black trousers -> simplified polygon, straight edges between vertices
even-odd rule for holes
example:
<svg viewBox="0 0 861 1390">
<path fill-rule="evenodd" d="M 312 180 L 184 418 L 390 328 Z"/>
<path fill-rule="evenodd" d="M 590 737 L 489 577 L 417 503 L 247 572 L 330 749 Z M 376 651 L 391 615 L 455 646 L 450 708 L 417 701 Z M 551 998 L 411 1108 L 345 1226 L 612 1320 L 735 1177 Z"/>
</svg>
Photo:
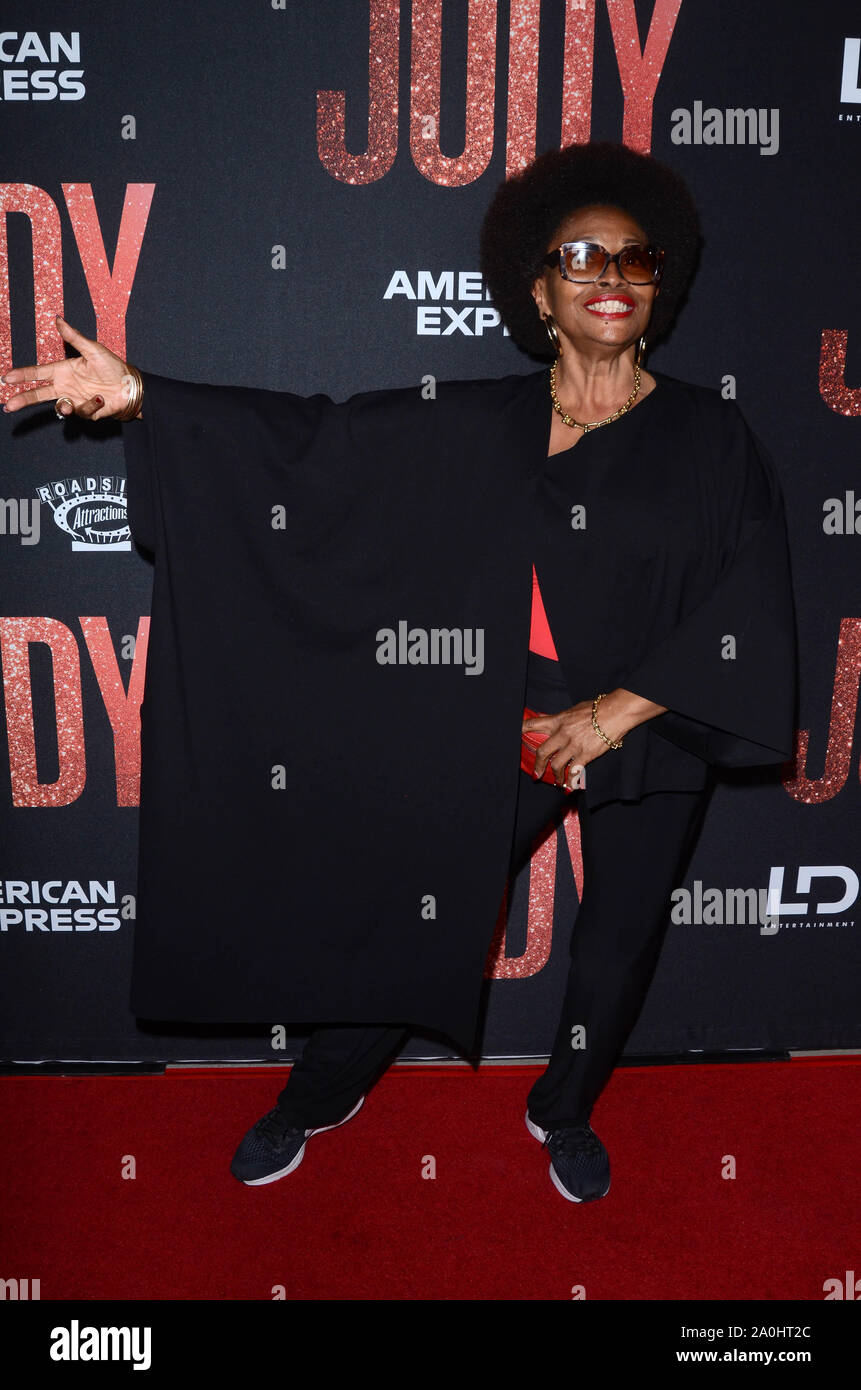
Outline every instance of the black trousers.
<svg viewBox="0 0 861 1390">
<path fill-rule="evenodd" d="M 611 1074 L 642 1009 L 656 967 L 669 922 L 671 891 L 681 885 L 713 787 L 712 779 L 703 791 L 652 792 L 637 802 L 609 801 L 588 811 L 581 791 L 570 794 L 521 772 L 510 868 L 512 874 L 526 862 L 541 831 L 559 824 L 575 795 L 579 809 L 583 858 L 583 892 L 570 937 L 570 967 L 556 1035 L 548 1065 L 528 1094 L 529 1117 L 544 1129 L 580 1125 L 589 1119 L 593 1106 Z M 315 1029 L 292 1070 L 277 1103 L 294 1125 L 315 1128 L 341 1121 L 401 1049 L 410 1034 L 404 1027 L 378 1026 L 336 1026 Z"/>
</svg>

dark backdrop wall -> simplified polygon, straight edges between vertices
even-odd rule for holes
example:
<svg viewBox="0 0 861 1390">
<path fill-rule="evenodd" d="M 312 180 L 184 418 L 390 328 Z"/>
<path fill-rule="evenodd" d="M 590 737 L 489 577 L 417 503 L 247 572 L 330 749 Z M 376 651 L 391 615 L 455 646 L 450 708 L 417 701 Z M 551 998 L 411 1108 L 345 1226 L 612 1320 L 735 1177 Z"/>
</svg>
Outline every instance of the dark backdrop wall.
<svg viewBox="0 0 861 1390">
<path fill-rule="evenodd" d="M 861 145 L 858 9 L 848 3 L 727 0 L 719 6 L 688 0 L 417 0 L 211 1 L 206 5 L 95 0 L 87 6 L 10 3 L 0 38 L 0 366 L 60 357 L 54 312 L 140 366 L 169 376 L 345 397 L 359 390 L 535 369 L 504 333 L 478 275 L 477 230 L 494 187 L 538 151 L 578 139 L 621 139 L 670 163 L 686 177 L 700 205 L 707 240 L 698 279 L 673 335 L 648 365 L 733 395 L 777 462 L 785 491 L 795 569 L 802 661 L 797 763 L 720 782 L 687 881 L 693 920 L 675 922 L 628 1054 L 704 1049 L 859 1046 L 859 750 L 854 733 L 861 653 L 859 436 L 861 408 L 857 175 Z M 1 662 L 7 751 L 1 762 L 0 983 L 4 1059 L 269 1059 L 293 1056 L 295 1042 L 235 1028 L 180 1034 L 137 1024 L 127 1004 L 135 895 L 140 703 L 152 570 L 131 543 L 125 517 L 124 457 L 117 427 L 57 422 L 49 403 L 3 421 Z M 490 965 L 484 1055 L 545 1054 L 552 1038 L 580 872 L 574 816 L 509 887 L 507 928 Z M 727 920 L 731 889 L 775 889 L 781 927 Z M 449 1055 L 447 1044 L 416 1038 L 407 1055 Z"/>
</svg>

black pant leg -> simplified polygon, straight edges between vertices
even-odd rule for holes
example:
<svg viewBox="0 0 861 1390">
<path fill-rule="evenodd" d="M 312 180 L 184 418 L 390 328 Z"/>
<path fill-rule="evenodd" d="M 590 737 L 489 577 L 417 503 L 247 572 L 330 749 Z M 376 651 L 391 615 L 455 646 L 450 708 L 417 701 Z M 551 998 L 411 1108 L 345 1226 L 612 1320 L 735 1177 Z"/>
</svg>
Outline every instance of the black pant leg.
<svg viewBox="0 0 861 1390">
<path fill-rule="evenodd" d="M 405 1044 L 410 1032 L 400 1027 L 343 1025 L 315 1029 L 309 1037 L 301 1056 L 293 1065 L 287 1081 L 278 1098 L 278 1106 L 294 1125 L 310 1128 L 336 1123 L 349 1113 L 360 1097 L 366 1093 Z M 536 783 L 527 773 L 521 773 L 513 834 L 510 873 L 514 874 L 529 858 L 533 842 L 544 828 L 552 829 L 561 819 L 576 793 L 568 794 L 548 784 Z"/>
<path fill-rule="evenodd" d="M 526 862 L 541 831 L 553 832 L 572 803 L 579 808 L 584 862 L 584 893 L 571 936 L 571 963 L 559 1025 L 549 1065 L 529 1094 L 529 1115 L 545 1129 L 584 1122 L 608 1079 L 640 1012 L 653 976 L 669 921 L 669 895 L 684 874 L 711 791 L 654 793 L 637 803 L 610 802 L 590 812 L 581 793 L 570 794 L 521 774 L 520 779 L 510 867 L 512 874 Z M 295 1124 L 313 1128 L 341 1121 L 402 1048 L 410 1033 L 401 1027 L 343 1025 L 314 1030 L 277 1101 Z M 571 1048 L 571 1029 L 577 1022 L 587 1027 L 587 1048 L 578 1051 Z"/>
<path fill-rule="evenodd" d="M 306 1043 L 301 1056 L 292 1066 L 287 1082 L 278 1097 L 277 1104 L 291 1123 L 299 1127 L 314 1128 L 337 1123 L 344 1118 L 374 1083 L 404 1045 L 409 1036 L 408 1030 L 400 1027 L 344 1025 L 315 1029 Z"/>
<path fill-rule="evenodd" d="M 545 1129 L 584 1124 L 618 1060 L 641 1011 L 656 968 L 670 918 L 670 896 L 685 874 L 711 794 L 712 782 L 704 791 L 651 793 L 638 802 L 612 801 L 590 811 L 581 809 L 581 842 L 583 853 L 583 895 L 571 936 L 569 973 L 558 1029 L 547 1068 L 528 1093 L 529 1118 Z M 585 1047 L 572 1047 L 573 1028 L 585 1027 Z"/>
</svg>

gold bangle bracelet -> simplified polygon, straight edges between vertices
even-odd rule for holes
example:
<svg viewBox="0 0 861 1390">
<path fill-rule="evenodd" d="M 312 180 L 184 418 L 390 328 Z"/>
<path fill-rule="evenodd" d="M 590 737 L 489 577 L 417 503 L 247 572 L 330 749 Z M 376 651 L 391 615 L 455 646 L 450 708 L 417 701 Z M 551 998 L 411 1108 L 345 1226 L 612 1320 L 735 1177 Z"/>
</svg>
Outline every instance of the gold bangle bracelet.
<svg viewBox="0 0 861 1390">
<path fill-rule="evenodd" d="M 126 363 L 127 371 L 131 380 L 131 384 L 128 402 L 125 408 L 114 417 L 123 422 L 134 419 L 140 412 L 144 393 L 143 380 L 139 370 L 130 363 Z"/>
<path fill-rule="evenodd" d="M 615 740 L 610 739 L 599 726 L 597 720 L 597 709 L 599 701 L 605 697 L 606 692 L 596 696 L 592 703 L 592 726 L 597 735 L 612 749 L 620 749 L 623 745 L 623 739 Z"/>
</svg>

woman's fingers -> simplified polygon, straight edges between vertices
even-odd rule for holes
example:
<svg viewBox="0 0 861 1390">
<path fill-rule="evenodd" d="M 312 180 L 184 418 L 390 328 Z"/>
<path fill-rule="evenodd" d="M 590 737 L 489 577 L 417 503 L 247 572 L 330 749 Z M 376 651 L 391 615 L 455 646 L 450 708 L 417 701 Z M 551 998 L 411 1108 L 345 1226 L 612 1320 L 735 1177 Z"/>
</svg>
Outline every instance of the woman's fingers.
<svg viewBox="0 0 861 1390">
<path fill-rule="evenodd" d="M 593 754 L 585 754 L 582 750 L 582 739 L 572 737 L 563 724 L 558 723 L 541 744 L 536 753 L 534 772 L 535 779 L 540 781 L 549 763 L 559 786 L 564 784 L 567 765 L 574 760 L 580 765 L 585 765 L 590 759 L 600 755 L 600 750 Z"/>
<path fill-rule="evenodd" d="M 539 715 L 522 720 L 522 733 L 535 730 L 547 733 L 548 737 L 541 743 L 536 751 L 536 755 L 533 774 L 536 780 L 540 780 L 543 775 L 548 757 L 548 743 L 552 744 L 554 734 L 558 726 L 558 716 L 548 715 Z"/>
<path fill-rule="evenodd" d="M 548 761 L 552 769 L 558 785 L 564 785 L 566 769 L 573 756 L 571 751 L 567 744 L 560 744 L 545 751 L 547 745 L 542 745 L 542 751 L 544 755 L 539 772 L 538 758 L 536 758 L 536 777 L 540 778 L 543 774 Z"/>
<path fill-rule="evenodd" d="M 89 339 L 58 315 L 56 319 L 58 329 L 64 341 L 77 351 L 78 355 L 66 357 L 54 362 L 10 369 L 0 379 L 0 383 L 22 385 L 30 389 L 14 392 L 3 409 L 9 413 L 47 400 L 57 400 L 66 394 L 74 405 L 74 412 L 85 418 L 105 418 L 124 410 L 128 399 L 121 383 L 128 372 L 127 364 L 113 351 L 97 341 Z"/>
<path fill-rule="evenodd" d="M 64 357 L 59 360 L 8 369 L 0 378 L 0 383 L 11 384 L 34 381 L 53 381 L 57 368 L 65 367 L 80 371 L 85 365 L 80 359 Z M 56 321 L 58 330 L 65 341 L 78 350 L 82 356 L 102 347 L 97 341 L 88 339 L 58 315 Z M 16 397 L 20 404 L 31 404 L 50 397 L 41 393 L 27 400 L 28 392 Z M 80 363 L 80 367 L 72 367 L 76 363 Z"/>
<path fill-rule="evenodd" d="M 537 730 L 541 732 L 548 731 L 552 731 L 556 726 L 554 716 L 544 715 L 529 718 L 522 721 L 522 732 L 525 732 Z"/>
<path fill-rule="evenodd" d="M 70 359 L 64 357 L 57 361 L 10 369 L 0 377 L 0 382 L 5 383 L 39 380 L 52 380 L 55 367 L 69 363 Z M 64 340 L 68 342 L 82 354 L 98 345 L 97 341 L 88 339 L 64 320 L 61 316 L 56 315 L 57 328 Z"/>
<path fill-rule="evenodd" d="M 9 414 L 25 406 L 48 400 L 60 401 L 57 410 L 64 416 L 75 414 L 84 418 L 94 418 L 105 405 L 104 396 L 95 395 L 78 403 L 66 392 L 61 393 L 51 387 L 41 387 L 15 394 L 4 408 Z M 68 401 L 72 401 L 71 407 Z"/>
<path fill-rule="evenodd" d="M 557 782 L 561 783 L 564 773 L 565 759 L 559 760 L 560 749 L 546 749 L 546 744 L 542 744 L 540 751 L 536 756 L 535 767 L 535 777 L 537 781 L 543 777 L 547 764 L 550 764 Z"/>
<path fill-rule="evenodd" d="M 591 702 L 582 702 L 556 715 L 539 715 L 522 721 L 523 732 L 533 729 L 548 734 L 536 750 L 534 773 L 536 780 L 542 779 L 548 765 L 552 768 L 557 784 L 564 785 L 568 763 L 582 767 L 602 755 L 607 746 L 593 747 L 600 742 L 591 730 Z"/>
<path fill-rule="evenodd" d="M 4 407 L 4 411 L 11 413 L 24 407 L 44 401 L 56 399 L 60 393 L 52 386 L 45 386 L 14 393 Z M 10 374 L 6 373 L 6 381 Z M 29 379 L 33 379 L 32 374 Z"/>
<path fill-rule="evenodd" d="M 53 380 L 54 369 L 68 359 L 61 359 L 60 361 L 8 369 L 0 378 L 1 383 L 14 383 L 24 381 Z"/>
<path fill-rule="evenodd" d="M 92 418 L 104 405 L 104 399 L 100 396 L 95 396 L 76 407 L 74 413 L 85 418 Z"/>
<path fill-rule="evenodd" d="M 88 339 L 60 316 L 56 315 L 56 323 L 62 337 L 83 355 L 89 349 L 95 346 L 95 340 Z"/>
<path fill-rule="evenodd" d="M 549 734 L 547 738 L 542 742 L 536 752 L 534 771 L 535 779 L 540 780 L 549 762 L 552 766 L 558 782 L 559 777 L 554 760 L 564 745 L 564 739 L 554 732 Z"/>
</svg>

